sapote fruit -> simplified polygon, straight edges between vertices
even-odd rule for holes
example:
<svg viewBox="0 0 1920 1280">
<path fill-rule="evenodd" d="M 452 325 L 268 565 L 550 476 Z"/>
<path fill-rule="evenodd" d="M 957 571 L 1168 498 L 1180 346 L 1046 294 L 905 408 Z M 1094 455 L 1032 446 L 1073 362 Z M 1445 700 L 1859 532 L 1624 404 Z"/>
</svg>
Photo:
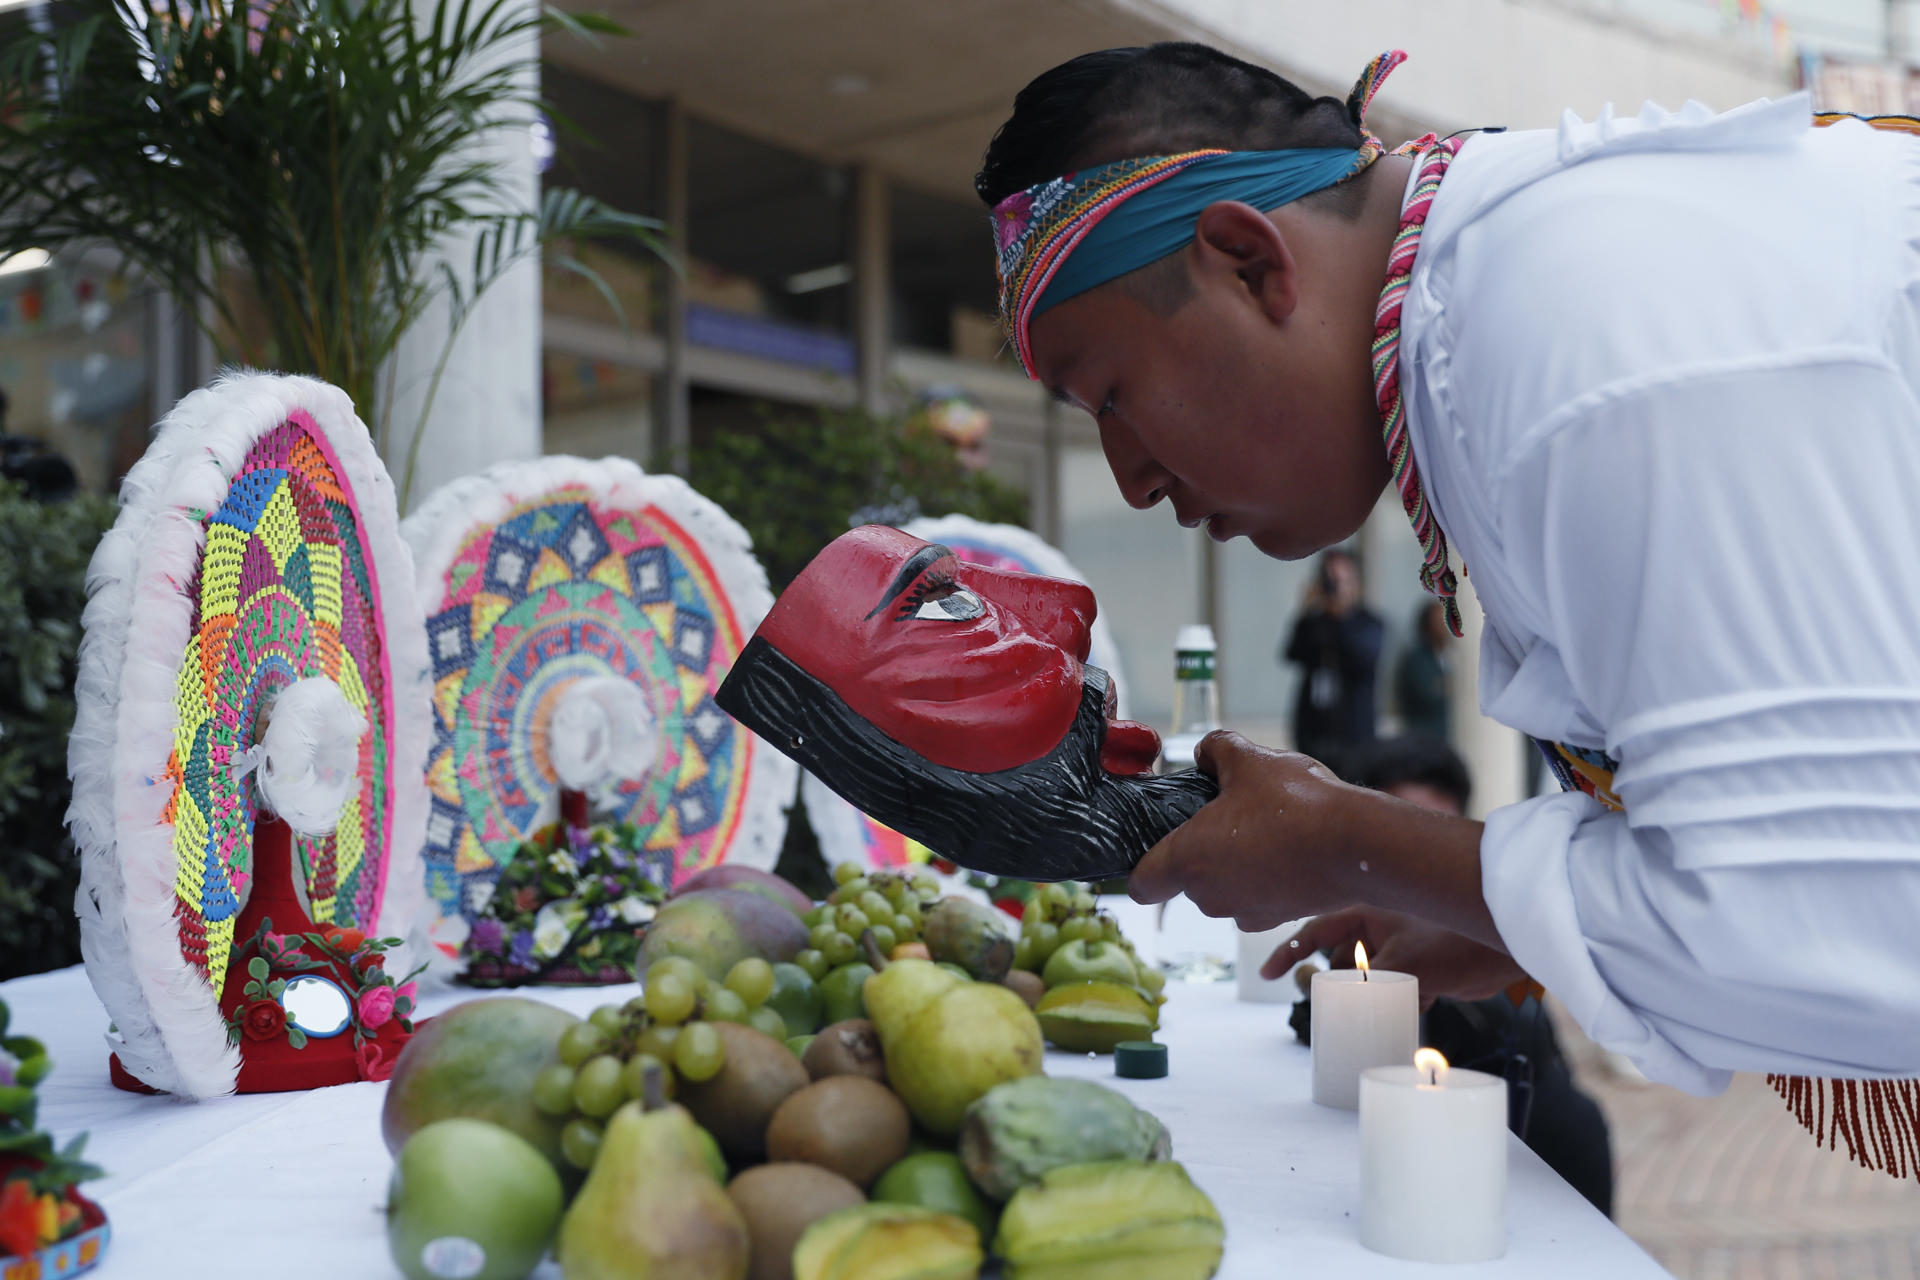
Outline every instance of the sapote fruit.
<svg viewBox="0 0 1920 1280">
<path fill-rule="evenodd" d="M 397 1155 L 412 1134 L 439 1120 L 462 1117 L 491 1122 L 520 1136 L 539 1150 L 568 1178 L 576 1173 L 562 1156 L 559 1136 L 563 1121 L 540 1112 L 531 1102 L 534 1076 L 558 1060 L 558 1040 L 579 1018 L 546 1003 L 515 997 L 496 997 L 468 1001 L 422 1024 L 402 1050 L 391 1078 L 382 1111 L 382 1135 L 388 1150 Z"/>
</svg>

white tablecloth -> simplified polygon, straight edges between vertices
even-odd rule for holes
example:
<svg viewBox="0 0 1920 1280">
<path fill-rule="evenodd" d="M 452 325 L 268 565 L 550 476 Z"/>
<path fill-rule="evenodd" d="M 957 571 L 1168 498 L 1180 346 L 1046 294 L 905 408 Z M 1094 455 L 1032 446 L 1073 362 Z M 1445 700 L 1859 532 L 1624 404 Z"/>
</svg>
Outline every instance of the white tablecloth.
<svg viewBox="0 0 1920 1280">
<path fill-rule="evenodd" d="M 41 1121 L 62 1141 L 83 1130 L 92 1132 L 87 1154 L 110 1173 L 87 1188 L 106 1208 L 115 1231 L 101 1280 L 309 1280 L 380 1280 L 397 1275 L 386 1255 L 381 1212 L 390 1165 L 377 1125 L 385 1085 L 357 1084 L 303 1093 L 241 1096 L 197 1104 L 118 1092 L 107 1081 L 104 1013 L 79 967 L 0 984 L 16 1032 L 45 1040 L 57 1065 L 42 1087 Z M 1668 1274 L 1516 1140 L 1510 1142 L 1510 1252 L 1497 1264 L 1438 1268 L 1375 1256 L 1356 1243 L 1358 1118 L 1309 1102 L 1309 1055 L 1286 1026 L 1287 1006 L 1237 1004 L 1231 985 L 1175 986 L 1163 1017 L 1172 1075 L 1157 1081 L 1116 1080 L 1110 1059 L 1050 1054 L 1048 1072 L 1111 1083 L 1167 1123 L 1177 1159 L 1216 1201 L 1229 1227 L 1221 1280 L 1268 1280 L 1285 1275 L 1355 1278 L 1447 1275 L 1622 1280 Z M 552 1002 L 583 1013 L 598 1003 L 628 999 L 635 988 L 542 992 Z M 422 1004 L 429 1014 L 473 993 L 430 993 Z"/>
</svg>

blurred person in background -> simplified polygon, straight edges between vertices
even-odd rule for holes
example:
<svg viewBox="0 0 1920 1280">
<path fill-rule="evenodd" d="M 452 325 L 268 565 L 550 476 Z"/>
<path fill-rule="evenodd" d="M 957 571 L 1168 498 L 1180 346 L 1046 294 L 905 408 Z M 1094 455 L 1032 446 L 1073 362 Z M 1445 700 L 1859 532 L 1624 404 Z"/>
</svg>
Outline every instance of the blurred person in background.
<svg viewBox="0 0 1920 1280">
<path fill-rule="evenodd" d="M 1428 998 L 1422 1019 L 1420 1043 L 1437 1049 L 1454 1065 L 1507 1077 L 1515 1087 L 1532 1089 L 1519 1135 L 1552 1169 L 1610 1218 L 1614 1183 L 1607 1119 L 1595 1101 L 1577 1087 L 1540 1000 L 1527 992 L 1501 992 L 1474 999 Z M 1346 782 L 1458 818 L 1465 816 L 1471 792 L 1470 775 L 1462 758 L 1436 737 L 1412 734 L 1364 745 L 1346 754 L 1341 773 Z M 1348 915 L 1348 936 L 1332 947 L 1338 967 L 1352 967 L 1352 942 L 1361 940 L 1381 969 L 1396 969 L 1402 959 L 1393 944 L 1397 924 L 1378 912 Z M 1301 952 L 1281 947 L 1274 959 L 1290 967 Z"/>
<path fill-rule="evenodd" d="M 1272 72 L 1202 45 L 1179 43 L 1087 53 L 1027 85 L 989 146 L 975 188 L 992 213 L 1004 325 L 1021 366 L 1060 400 L 1092 415 L 1119 491 L 1137 509 L 1167 503 L 1180 523 L 1293 560 L 1351 539 L 1391 485 L 1423 552 L 1422 580 L 1460 634 L 1450 549 L 1469 570 L 1486 623 L 1477 666 L 1482 710 L 1547 745 L 1564 793 L 1496 809 L 1482 824 L 1346 784 L 1313 759 L 1215 733 L 1197 751 L 1222 793 L 1138 863 L 1129 890 L 1143 903 L 1178 895 L 1253 932 L 1312 914 L 1337 938 L 1348 907 L 1402 913 L 1378 924 L 1425 992 L 1473 999 L 1531 978 L 1552 990 L 1591 1037 L 1663 1083 L 1711 1094 L 1740 1070 L 1766 1072 L 1805 1125 L 1844 1106 L 1844 1133 L 1864 1163 L 1893 1172 L 1920 1163 L 1920 1129 L 1863 1122 L 1920 1100 L 1920 770 L 1920 221 L 1920 121 L 1816 120 L 1805 93 L 1716 115 L 1696 104 L 1527 131 L 1428 136 L 1389 152 L 1364 126 L 1365 107 L 1403 54 L 1375 59 L 1346 100 L 1316 97 Z"/>
<path fill-rule="evenodd" d="M 1447 629 L 1444 606 L 1437 600 L 1428 600 L 1416 610 L 1409 639 L 1396 664 L 1394 675 L 1395 700 L 1404 730 L 1411 734 L 1423 734 L 1444 742 L 1451 738 L 1450 707 L 1447 685 L 1448 649 L 1453 640 Z"/>
<path fill-rule="evenodd" d="M 44 502 L 58 502 L 74 495 L 78 486 L 77 475 L 70 463 L 37 438 L 7 434 L 6 424 L 9 401 L 4 389 L 0 389 L 0 476 L 20 484 L 29 499 Z"/>
<path fill-rule="evenodd" d="M 1362 603 L 1359 569 L 1354 557 L 1344 550 L 1326 551 L 1304 597 L 1303 606 L 1280 658 L 1301 668 L 1292 726 L 1295 749 L 1318 758 L 1330 758 L 1353 746 L 1374 740 L 1376 732 L 1376 673 L 1385 634 L 1381 620 Z"/>
</svg>

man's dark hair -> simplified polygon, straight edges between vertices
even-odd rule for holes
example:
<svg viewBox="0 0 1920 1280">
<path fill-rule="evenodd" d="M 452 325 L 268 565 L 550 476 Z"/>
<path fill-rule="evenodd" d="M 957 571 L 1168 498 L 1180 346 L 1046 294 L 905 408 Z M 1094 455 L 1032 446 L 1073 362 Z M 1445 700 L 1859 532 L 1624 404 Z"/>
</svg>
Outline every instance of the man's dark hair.
<svg viewBox="0 0 1920 1280">
<path fill-rule="evenodd" d="M 1461 812 L 1465 813 L 1471 793 L 1470 775 L 1462 758 L 1443 741 L 1425 734 L 1411 734 L 1357 745 L 1341 757 L 1339 772 L 1346 782 L 1380 792 L 1397 785 L 1412 783 L 1428 786 L 1456 801 Z"/>
<path fill-rule="evenodd" d="M 1078 170 L 1124 159 L 1209 148 L 1248 150 L 1360 146 L 1365 135 L 1344 101 L 1315 96 L 1273 72 L 1198 43 L 1172 42 L 1087 53 L 1042 73 L 1017 95 L 1012 116 L 996 131 L 975 179 L 975 191 L 989 208 L 1014 193 Z M 1122 278 L 1145 305 L 1166 314 L 1186 300 L 1185 270 L 1169 274 L 1166 262 L 1180 263 L 1177 254 Z M 1346 216 L 1356 216 L 1363 202 L 1363 183 L 1343 182 L 1305 198 Z"/>
</svg>

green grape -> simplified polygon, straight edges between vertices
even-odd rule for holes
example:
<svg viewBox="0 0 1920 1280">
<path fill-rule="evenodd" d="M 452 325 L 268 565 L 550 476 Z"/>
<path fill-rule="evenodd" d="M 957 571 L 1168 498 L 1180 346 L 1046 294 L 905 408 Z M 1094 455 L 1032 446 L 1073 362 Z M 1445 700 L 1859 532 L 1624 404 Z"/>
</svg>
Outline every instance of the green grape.
<svg viewBox="0 0 1920 1280">
<path fill-rule="evenodd" d="M 787 1030 L 784 1020 L 774 1009 L 762 1005 L 752 1009 L 747 1017 L 745 1024 L 783 1043 L 787 1038 Z"/>
<path fill-rule="evenodd" d="M 869 889 L 861 894 L 858 901 L 858 906 L 871 922 L 889 919 L 894 911 L 893 905 L 883 894 Z"/>
<path fill-rule="evenodd" d="M 924 917 L 924 912 L 921 902 L 916 898 L 910 898 L 906 904 L 899 908 L 898 914 L 904 915 L 911 920 L 916 931 L 921 927 Z"/>
<path fill-rule="evenodd" d="M 597 1119 L 605 1119 L 627 1099 L 621 1076 L 622 1063 L 612 1055 L 600 1055 L 588 1061 L 576 1073 L 573 1089 L 575 1106 L 584 1115 Z"/>
<path fill-rule="evenodd" d="M 884 924 L 876 924 L 870 927 L 870 931 L 882 956 L 890 956 L 898 942 L 896 932 L 891 926 Z"/>
<path fill-rule="evenodd" d="M 1030 900 L 1021 921 L 1020 934 L 1021 938 L 1031 938 L 1043 920 L 1045 905 L 1044 900 L 1037 896 Z"/>
<path fill-rule="evenodd" d="M 920 933 L 920 926 L 918 922 L 904 913 L 897 913 L 892 918 L 891 926 L 899 942 L 908 942 L 917 940 Z"/>
<path fill-rule="evenodd" d="M 696 963 L 682 956 L 667 956 L 653 963 L 649 968 L 643 982 L 649 985 L 665 973 L 676 973 L 686 982 L 697 990 L 699 983 L 704 976 L 704 971 Z"/>
<path fill-rule="evenodd" d="M 862 876 L 863 871 L 859 864 L 850 861 L 837 864 L 833 869 L 832 877 L 837 885 L 844 885 Z"/>
<path fill-rule="evenodd" d="M 847 900 L 852 901 L 857 901 L 860 894 L 866 892 L 872 888 L 872 881 L 869 876 L 864 874 L 846 882 L 842 887 L 849 896 Z"/>
<path fill-rule="evenodd" d="M 914 873 L 911 879 L 911 884 L 917 896 L 923 899 L 937 897 L 940 891 L 940 881 L 931 871 L 921 870 Z"/>
<path fill-rule="evenodd" d="M 1090 940 L 1090 935 L 1097 935 L 1098 927 L 1086 918 L 1075 916 L 1058 925 L 1058 934 L 1062 943 L 1080 940 Z"/>
<path fill-rule="evenodd" d="M 828 921 L 831 913 L 831 907 L 823 904 L 814 907 L 802 915 L 801 920 L 810 930 Z"/>
<path fill-rule="evenodd" d="M 675 1043 L 682 1032 L 683 1027 L 655 1025 L 642 1032 L 636 1039 L 634 1052 L 653 1056 L 663 1062 L 671 1062 Z"/>
<path fill-rule="evenodd" d="M 912 889 L 904 880 L 897 876 L 889 876 L 881 887 L 881 892 L 893 909 L 898 912 L 912 896 Z"/>
<path fill-rule="evenodd" d="M 605 1005 L 594 1008 L 588 1017 L 588 1022 L 599 1029 L 610 1039 L 619 1035 L 624 1028 L 625 1020 L 620 1008 L 610 1005 Z"/>
<path fill-rule="evenodd" d="M 554 1063 L 541 1070 L 533 1080 L 530 1091 L 533 1105 L 543 1113 L 561 1119 L 571 1114 L 574 1106 L 573 1093 L 575 1069 L 562 1063 Z"/>
<path fill-rule="evenodd" d="M 824 954 L 817 948 L 809 947 L 796 954 L 793 962 L 807 972 L 810 977 L 817 982 L 826 976 L 831 968 Z"/>
<path fill-rule="evenodd" d="M 609 1039 L 605 1032 L 590 1022 L 581 1022 L 567 1028 L 561 1035 L 559 1041 L 559 1054 L 561 1061 L 568 1066 L 577 1068 L 590 1059 L 605 1052 L 609 1046 Z"/>
<path fill-rule="evenodd" d="M 1063 940 L 1060 926 L 1044 921 L 1036 928 L 1031 940 L 1033 957 L 1037 963 L 1042 963 L 1053 954 Z"/>
<path fill-rule="evenodd" d="M 677 1086 L 676 1078 L 671 1068 L 653 1054 L 638 1053 L 626 1062 L 621 1073 L 622 1085 L 625 1093 L 631 1099 L 644 1101 L 646 1072 L 651 1065 L 659 1070 L 664 1098 L 670 1100 L 674 1097 Z"/>
<path fill-rule="evenodd" d="M 830 908 L 835 907 L 852 900 L 855 895 L 850 893 L 845 886 L 838 886 L 827 896 L 826 903 Z M 830 922 L 832 917 L 830 912 L 827 918 Z"/>
<path fill-rule="evenodd" d="M 678 1075 L 696 1084 L 711 1079 L 725 1066 L 725 1045 L 716 1029 L 706 1023 L 694 1023 L 688 1025 L 675 1044 L 673 1062 Z"/>
<path fill-rule="evenodd" d="M 1096 900 L 1093 894 L 1085 889 L 1080 889 L 1074 894 L 1072 900 L 1075 911 L 1082 915 L 1091 914 L 1096 908 Z"/>
<path fill-rule="evenodd" d="M 1114 917 L 1108 915 L 1101 915 L 1098 919 L 1101 936 L 1105 941 L 1118 944 L 1121 940 L 1120 926 Z"/>
<path fill-rule="evenodd" d="M 857 938 L 861 931 L 867 928 L 871 922 L 868 916 L 859 906 L 849 903 L 836 908 L 834 923 L 839 931 Z"/>
<path fill-rule="evenodd" d="M 853 961 L 858 952 L 858 945 L 851 935 L 840 932 L 835 932 L 824 947 L 819 948 L 828 964 L 829 970 L 840 967 Z"/>
<path fill-rule="evenodd" d="M 644 993 L 627 1001 L 622 1007 L 622 1012 L 637 1020 L 646 1017 Z"/>
<path fill-rule="evenodd" d="M 582 1170 L 591 1169 L 602 1141 L 603 1129 L 598 1122 L 577 1116 L 563 1127 L 560 1134 L 560 1143 L 563 1155 L 569 1163 Z"/>
<path fill-rule="evenodd" d="M 1049 911 L 1066 907 L 1071 903 L 1072 892 L 1065 884 L 1056 882 L 1042 885 L 1037 894 Z"/>
<path fill-rule="evenodd" d="M 1012 965 L 1015 969 L 1032 969 L 1035 965 L 1033 954 L 1033 938 L 1031 934 L 1023 934 L 1016 943 Z"/>
<path fill-rule="evenodd" d="M 834 936 L 840 932 L 839 927 L 830 921 L 819 925 L 810 930 L 808 942 L 811 949 L 824 951 Z"/>
<path fill-rule="evenodd" d="M 646 1012 L 657 1022 L 670 1025 L 684 1022 L 693 1012 L 698 999 L 693 988 L 676 973 L 666 973 L 646 987 L 644 997 Z"/>
<path fill-rule="evenodd" d="M 725 985 L 737 995 L 749 1010 L 762 1005 L 774 990 L 775 976 L 772 967 L 766 960 L 756 957 L 749 957 L 735 964 L 726 977 Z"/>
<path fill-rule="evenodd" d="M 705 1000 L 704 1019 L 708 1022 L 722 1022 L 745 1023 L 749 1009 L 743 999 L 731 989 L 722 987 L 714 990 Z"/>
</svg>

